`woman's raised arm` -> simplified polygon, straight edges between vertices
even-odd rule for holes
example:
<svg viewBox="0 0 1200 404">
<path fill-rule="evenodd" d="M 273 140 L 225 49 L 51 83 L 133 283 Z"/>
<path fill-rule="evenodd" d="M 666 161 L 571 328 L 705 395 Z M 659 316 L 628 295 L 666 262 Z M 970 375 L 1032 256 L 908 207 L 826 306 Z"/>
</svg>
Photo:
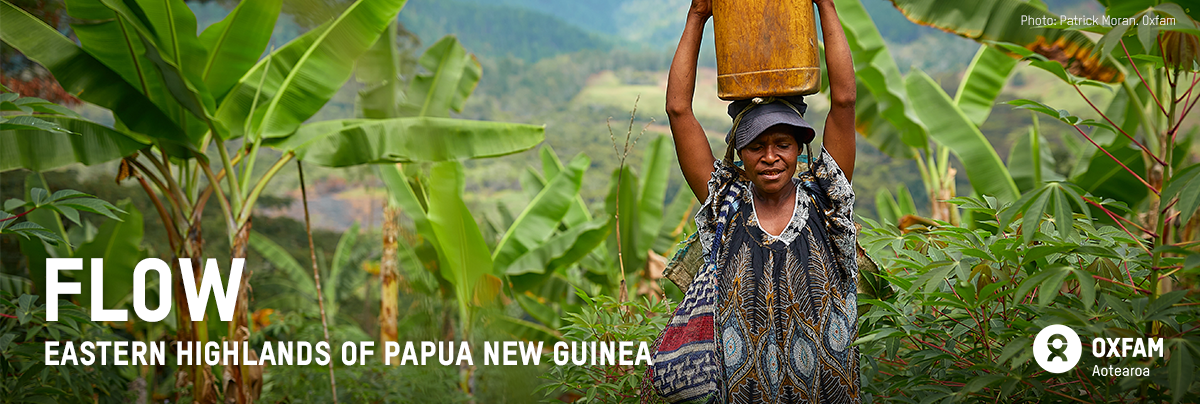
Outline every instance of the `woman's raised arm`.
<svg viewBox="0 0 1200 404">
<path fill-rule="evenodd" d="M 704 26 L 712 14 L 710 0 L 693 0 L 689 10 L 686 25 L 669 71 L 666 98 L 666 109 L 682 173 L 689 186 L 700 201 L 706 200 L 708 192 L 707 183 L 714 169 L 714 157 L 703 128 L 695 117 L 692 106 L 696 79 L 697 62 Z"/>
<path fill-rule="evenodd" d="M 852 178 L 856 153 L 855 115 L 856 88 L 854 67 L 850 49 L 832 0 L 815 0 L 820 18 L 825 48 L 826 66 L 830 84 L 831 109 L 825 122 L 823 138 L 824 147 L 837 163 L 848 181 Z"/>
</svg>

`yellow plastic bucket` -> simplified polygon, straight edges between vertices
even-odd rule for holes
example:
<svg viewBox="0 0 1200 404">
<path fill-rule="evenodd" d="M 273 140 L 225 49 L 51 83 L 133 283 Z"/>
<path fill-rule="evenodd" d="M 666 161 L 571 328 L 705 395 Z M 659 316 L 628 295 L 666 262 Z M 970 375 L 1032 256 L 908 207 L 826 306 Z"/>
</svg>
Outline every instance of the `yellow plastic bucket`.
<svg viewBox="0 0 1200 404">
<path fill-rule="evenodd" d="M 756 97 L 806 95 L 818 92 L 820 85 L 820 66 L 814 8 L 811 0 L 713 0 L 713 15 L 718 73 L 718 97 L 727 100 L 746 99 Z"/>
</svg>

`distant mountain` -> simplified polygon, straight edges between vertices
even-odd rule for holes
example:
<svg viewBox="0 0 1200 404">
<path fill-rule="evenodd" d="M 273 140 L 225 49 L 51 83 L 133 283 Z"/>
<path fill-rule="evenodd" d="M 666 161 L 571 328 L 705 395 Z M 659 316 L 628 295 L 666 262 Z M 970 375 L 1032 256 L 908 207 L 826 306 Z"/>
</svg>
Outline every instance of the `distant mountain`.
<svg viewBox="0 0 1200 404">
<path fill-rule="evenodd" d="M 553 16 L 564 22 L 591 33 L 611 38 L 619 38 L 613 45 L 626 48 L 657 49 L 671 48 L 676 45 L 685 20 L 690 0 L 456 0 L 484 7 L 504 5 Z M 927 33 L 937 32 L 937 30 L 912 24 L 886 0 L 863 0 L 864 6 L 875 20 L 882 34 L 893 43 L 908 43 Z M 1081 0 L 1060 0 L 1060 2 L 1077 2 Z M 410 1 L 409 9 L 413 7 L 414 2 Z"/>
<path fill-rule="evenodd" d="M 553 15 L 517 5 L 500 4 L 504 1 L 486 2 L 443 0 L 409 0 L 400 16 L 400 20 L 408 30 L 418 35 L 427 47 L 448 33 L 456 35 L 472 53 L 490 57 L 501 58 L 509 56 L 532 62 L 548 57 L 590 49 L 601 50 L 611 49 L 614 41 L 599 33 L 591 32 Z"/>
<path fill-rule="evenodd" d="M 552 15 L 586 30 L 596 33 L 613 36 L 618 35 L 620 26 L 617 19 L 617 12 L 626 0 L 464 0 L 462 1 L 480 4 L 496 4 L 511 5 Z"/>
<path fill-rule="evenodd" d="M 549 57 L 586 50 L 671 51 L 678 42 L 690 0 L 409 0 L 400 18 L 407 28 L 418 35 L 427 46 L 447 34 L 456 34 L 472 52 L 490 59 L 513 57 L 530 64 Z M 893 46 L 915 46 L 926 49 L 930 41 L 953 41 L 937 29 L 912 23 L 887 0 L 860 0 L 883 36 Z M 1095 0 L 1042 0 L 1055 12 L 1074 12 L 1096 6 Z M 711 48 L 711 24 L 706 33 L 705 49 Z M 709 56 L 705 54 L 703 63 L 707 65 Z"/>
</svg>

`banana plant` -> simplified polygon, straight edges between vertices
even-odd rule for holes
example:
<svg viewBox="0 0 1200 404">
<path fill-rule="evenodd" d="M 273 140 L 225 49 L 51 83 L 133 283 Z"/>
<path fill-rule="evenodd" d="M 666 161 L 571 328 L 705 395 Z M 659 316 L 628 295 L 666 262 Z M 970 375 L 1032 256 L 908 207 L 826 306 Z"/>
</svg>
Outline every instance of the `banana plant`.
<svg viewBox="0 0 1200 404">
<path fill-rule="evenodd" d="M 346 123 L 362 130 L 358 122 L 456 122 L 457 128 L 426 133 L 424 140 L 438 148 L 421 149 L 409 147 L 427 157 L 445 153 L 454 148 L 472 149 L 475 153 L 458 155 L 469 157 L 486 157 L 503 155 L 511 152 L 510 143 L 524 141 L 511 132 L 489 131 L 486 126 L 492 123 L 450 119 L 450 111 L 461 112 L 466 100 L 482 77 L 482 67 L 453 36 L 447 36 L 430 47 L 417 61 L 416 66 L 406 63 L 397 43 L 400 34 L 394 23 L 387 34 L 382 36 L 358 66 L 358 79 L 367 86 L 359 95 L 358 108 L 364 118 Z M 476 297 L 476 286 L 485 272 L 478 271 L 488 263 L 471 261 L 477 258 L 459 254 L 453 257 L 446 254 L 433 224 L 426 217 L 436 211 L 448 220 L 463 220 L 453 212 L 443 212 L 430 206 L 426 200 L 414 203 L 417 197 L 433 197 L 432 190 L 417 184 L 415 195 L 409 182 L 417 183 L 422 171 L 419 165 L 384 164 L 376 166 L 377 172 L 388 186 L 390 197 L 384 215 L 384 250 L 381 262 L 381 337 L 384 342 L 395 341 L 398 335 L 399 249 L 396 220 L 400 212 L 407 212 L 438 253 L 442 277 L 453 285 L 462 323 L 464 339 L 468 336 L 470 312 Z M 434 165 L 428 172 L 440 174 L 438 180 L 457 184 L 461 165 Z M 461 201 L 461 190 L 439 187 L 447 208 L 465 207 Z M 458 240 L 445 248 L 468 247 L 466 242 L 476 240 L 471 230 L 440 235 Z M 487 278 L 486 286 L 498 288 L 500 278 Z M 471 251 L 489 256 L 486 246 Z M 424 71 L 420 74 L 408 75 L 418 67 Z M 442 227 L 444 233 L 454 226 Z M 396 196 L 405 189 L 409 194 Z"/>
<path fill-rule="evenodd" d="M 118 159 L 146 147 L 149 143 L 148 139 L 126 131 L 107 127 L 84 119 L 72 110 L 35 97 L 21 97 L 16 93 L 0 92 L 0 111 L 11 115 L 0 115 L 0 172 L 23 168 L 39 172 L 55 169 L 74 163 L 81 163 L 89 166 Z"/>
<path fill-rule="evenodd" d="M 63 88 L 89 102 L 112 111 L 116 124 L 95 134 L 126 147 L 110 154 L 83 152 L 81 156 L 40 149 L 33 155 L 53 155 L 57 165 L 75 161 L 93 163 L 116 157 L 124 158 L 118 179 L 135 179 L 151 198 L 166 228 L 173 255 L 198 259 L 204 255 L 199 224 L 204 205 L 212 198 L 219 204 L 233 257 L 245 257 L 254 207 L 270 180 L 293 159 L 334 167 L 368 163 L 445 160 L 512 153 L 532 147 L 542 139 L 541 127 L 432 118 L 345 120 L 304 123 L 328 101 L 353 73 L 355 63 L 376 41 L 404 5 L 405 0 L 356 0 L 334 19 L 263 55 L 281 8 L 281 0 L 244 1 L 219 22 L 197 35 L 195 17 L 182 0 L 155 1 L 67 0 L 68 14 L 80 22 L 73 25 L 79 45 L 9 2 L 0 2 L 2 40 L 52 72 Z M 188 318 L 179 280 L 174 301 L 181 306 L 179 340 L 211 341 L 207 320 Z M 219 398 L 212 373 L 205 367 L 188 368 L 194 400 L 213 403 Z M 248 302 L 244 293 L 238 299 L 235 319 L 222 330 L 231 341 L 248 338 Z M 233 389 L 223 393 L 240 403 L 254 401 L 247 373 L 238 365 L 232 373 Z M 263 146 L 277 150 L 281 156 L 264 169 L 258 161 Z M 35 161 L 17 160 L 22 165 L 4 168 L 49 169 Z M 467 142 L 488 135 L 503 135 L 505 142 Z M 40 136 L 41 132 L 15 131 L 0 138 Z M 251 279 L 244 277 L 242 291 Z M 238 146 L 226 145 L 236 138 Z"/>
<path fill-rule="evenodd" d="M 1053 16 L 1041 2 L 1025 2 L 1014 0 L 987 0 L 971 13 L 961 14 L 961 4 L 940 0 L 893 0 L 895 6 L 913 22 L 936 27 L 996 47 L 1010 58 L 1029 62 L 1031 66 L 1046 70 L 1077 89 L 1084 85 L 1109 88 L 1107 84 L 1115 83 L 1121 87 L 1107 107 L 1098 107 L 1089 100 L 1094 112 L 1106 118 L 1102 121 L 1086 121 L 1048 106 L 1020 99 L 1012 105 L 1045 113 L 1070 125 L 1087 125 L 1096 128 L 1089 136 L 1097 147 L 1081 147 L 1072 170 L 1065 179 L 1080 186 L 1086 192 L 1135 206 L 1151 194 L 1126 167 L 1178 165 L 1163 156 L 1179 150 L 1186 153 L 1189 136 L 1177 137 L 1182 143 L 1168 146 L 1162 141 L 1143 144 L 1127 134 L 1133 134 L 1141 127 L 1156 133 L 1165 133 L 1166 119 L 1155 119 L 1150 112 L 1159 109 L 1165 117 L 1166 110 L 1153 104 L 1158 96 L 1150 94 L 1150 82 L 1145 82 L 1140 70 L 1162 67 L 1166 58 L 1155 39 L 1160 36 L 1169 47 L 1174 39 L 1200 33 L 1190 11 L 1173 2 L 1099 2 L 1108 15 L 1127 23 L 1114 26 L 1072 26 L 1063 24 L 1035 27 L 1021 26 L 1021 16 Z M 1030 152 L 1045 153 L 1038 143 L 1023 138 L 1017 148 L 1019 161 L 1042 162 L 1041 176 L 1046 177 L 1045 163 L 1053 162 L 1045 157 L 1032 159 Z M 1130 24 L 1145 16 L 1172 17 L 1178 21 L 1175 25 Z M 1021 191 L 1041 187 L 1041 183 L 1029 183 L 1035 176 L 1025 171 L 1015 176 L 1022 182 Z M 1102 34 L 1100 41 L 1091 41 L 1078 31 Z M 1137 40 L 1122 40 L 1133 35 Z M 1052 176 L 1044 181 L 1057 180 Z"/>
<path fill-rule="evenodd" d="M 839 12 L 855 62 L 860 90 L 856 108 L 857 129 L 870 142 L 882 151 L 895 158 L 913 159 L 917 162 L 933 218 L 957 224 L 960 220 L 958 209 L 946 201 L 956 196 L 955 173 L 948 156 L 955 154 L 965 170 L 974 192 L 993 196 L 1007 202 L 1017 201 L 1020 194 L 1008 171 L 995 150 L 979 130 L 1016 63 L 1002 51 L 989 46 L 981 46 L 970 64 L 954 97 L 950 96 L 924 72 L 914 68 L 907 76 L 902 75 L 891 56 L 881 35 L 859 0 L 838 0 Z M 880 217 L 892 218 L 897 225 L 900 217 L 909 212 L 900 208 L 906 200 L 895 201 L 884 189 L 875 195 L 877 203 L 882 203 Z"/>
<path fill-rule="evenodd" d="M 1000 214 L 1000 226 L 1021 218 L 1026 243 L 1042 217 L 1050 216 L 1058 223 L 1072 220 L 1078 210 L 1090 220 L 1094 214 L 1119 226 L 1149 257 L 1149 269 L 1145 278 L 1135 280 L 1132 273 L 1127 274 L 1129 287 L 1146 291 L 1152 304 L 1171 295 L 1176 282 L 1192 282 L 1197 275 L 1195 235 L 1200 226 L 1196 213 L 1200 203 L 1200 181 L 1195 180 L 1200 169 L 1191 154 L 1191 133 L 1181 127 L 1194 106 L 1200 57 L 1194 44 L 1200 41 L 1200 23 L 1195 20 L 1199 13 L 1188 1 L 1100 1 L 1106 15 L 1122 19 L 1114 26 L 1062 25 L 1044 28 L 1086 31 L 1102 35 L 1097 43 L 1084 43 L 1073 60 L 1047 53 L 1020 37 L 965 35 L 980 40 L 992 39 L 1011 55 L 1047 71 L 1072 87 L 1100 119 L 1084 119 L 1070 112 L 1031 100 L 1015 100 L 1008 103 L 1060 121 L 1070 126 L 1087 142 L 1065 183 L 1045 179 L 1040 168 L 1040 143 L 1032 136 L 1020 150 L 1035 168 L 1027 172 L 1032 186 L 1013 208 Z M 987 1 L 982 9 L 988 18 L 964 18 L 950 2 L 931 0 L 893 0 L 913 21 L 928 21 L 948 31 L 962 33 L 977 31 L 981 20 L 1001 31 L 1017 26 L 1019 18 L 1002 10 L 1028 7 L 1028 3 L 1000 0 Z M 1192 366 L 1186 353 L 1174 356 L 1168 366 L 1181 371 L 1171 374 L 1166 387 L 1176 403 L 1187 394 Z M 1081 90 L 1082 85 L 1108 87 L 1107 82 L 1119 85 L 1110 104 L 1102 109 Z M 1173 322 L 1154 321 L 1141 332 L 1159 335 L 1180 333 Z M 946 4 L 949 8 L 933 8 L 934 4 Z M 1162 386 L 1146 386 L 1162 393 Z M 1069 229 L 1059 236 L 1073 236 Z"/>
<path fill-rule="evenodd" d="M 1065 64 L 1072 74 L 1094 80 L 1115 83 L 1124 80 L 1124 72 L 1110 60 L 1106 59 L 1096 43 L 1077 30 L 1061 25 L 1043 26 L 1031 26 L 1026 21 L 1034 19 L 1058 20 L 1058 15 L 1050 12 L 1042 1 L 998 0 L 983 0 L 971 2 L 948 0 L 891 0 L 894 6 L 910 20 L 917 24 L 930 26 L 983 43 L 989 41 L 1014 43 L 1031 51 Z"/>
<path fill-rule="evenodd" d="M 548 180 L 526 207 L 505 230 L 494 248 L 489 246 L 475 218 L 463 200 L 462 165 L 456 162 L 435 163 L 426 175 L 418 170 L 409 171 L 381 169 L 381 175 L 392 199 L 414 223 L 419 235 L 436 250 L 436 272 L 449 284 L 458 307 L 460 326 L 465 339 L 469 335 L 477 308 L 492 303 L 503 289 L 508 290 L 512 298 L 520 302 L 527 297 L 526 292 L 535 291 L 551 279 L 562 277 L 565 269 L 575 264 L 604 241 L 610 229 L 606 219 L 581 222 L 570 227 L 560 226 L 577 200 L 584 173 L 591 161 L 585 156 L 579 155 Z M 549 336 L 558 335 L 553 330 L 517 319 L 499 319 L 502 323 L 525 327 L 523 331 Z"/>
<path fill-rule="evenodd" d="M 267 298 L 261 303 L 266 307 L 285 307 L 314 314 L 318 314 L 317 291 L 311 271 L 306 269 L 291 255 L 283 248 L 266 236 L 252 231 L 250 237 L 250 246 L 275 268 L 284 275 L 283 279 L 271 280 L 296 292 Z M 324 296 L 326 314 L 334 323 L 339 320 L 339 308 L 346 302 L 349 295 L 347 291 L 356 290 L 367 277 L 355 272 L 352 263 L 353 251 L 358 242 L 359 230 L 359 223 L 355 222 L 340 237 L 328 266 L 328 272 L 322 276 L 323 284 L 321 289 Z"/>
</svg>

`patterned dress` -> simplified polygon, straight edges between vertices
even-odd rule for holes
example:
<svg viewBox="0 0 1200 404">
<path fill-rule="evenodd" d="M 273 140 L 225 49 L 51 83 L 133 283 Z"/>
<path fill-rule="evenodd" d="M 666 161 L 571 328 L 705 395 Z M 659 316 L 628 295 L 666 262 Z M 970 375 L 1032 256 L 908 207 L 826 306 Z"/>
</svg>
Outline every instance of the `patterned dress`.
<svg viewBox="0 0 1200 404">
<path fill-rule="evenodd" d="M 797 181 L 796 203 L 790 222 L 779 236 L 769 235 L 759 225 L 754 209 L 751 185 L 724 161 L 718 160 L 708 185 L 709 196 L 696 218 L 706 257 L 716 231 L 715 222 L 721 208 L 713 200 L 732 191 L 738 200 L 736 211 L 731 212 L 720 245 L 717 269 L 719 301 L 715 320 L 717 337 L 724 357 L 725 388 L 729 403 L 860 403 L 858 347 L 851 346 L 857 334 L 855 235 L 852 213 L 854 198 L 852 188 L 831 156 L 823 149 L 811 172 L 803 170 Z"/>
</svg>

